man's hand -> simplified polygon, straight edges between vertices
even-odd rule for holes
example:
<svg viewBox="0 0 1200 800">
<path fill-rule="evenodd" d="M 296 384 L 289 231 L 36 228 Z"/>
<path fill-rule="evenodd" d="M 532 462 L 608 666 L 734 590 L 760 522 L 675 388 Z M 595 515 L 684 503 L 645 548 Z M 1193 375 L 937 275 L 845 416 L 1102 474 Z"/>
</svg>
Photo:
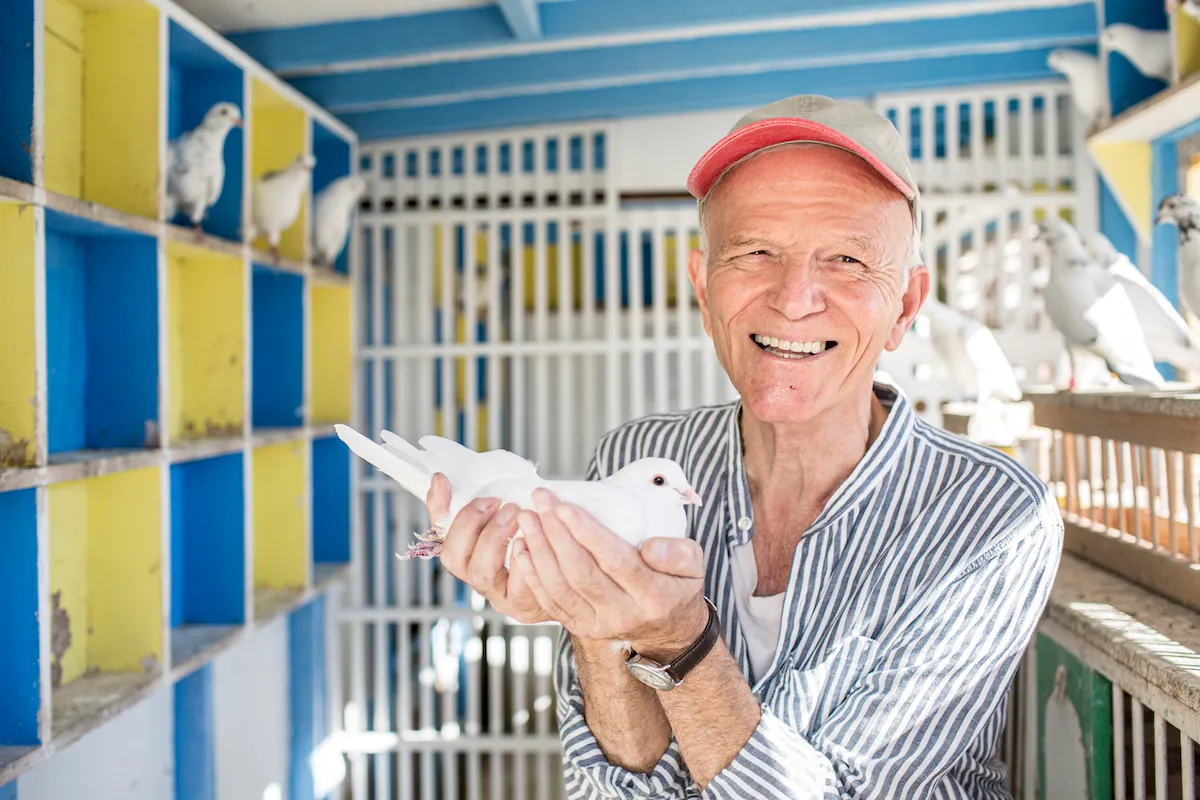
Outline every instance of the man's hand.
<svg viewBox="0 0 1200 800">
<path fill-rule="evenodd" d="M 517 533 L 517 505 L 509 504 L 501 508 L 498 500 L 485 498 L 476 500 L 461 509 L 452 522 L 442 546 L 440 558 L 447 570 L 479 592 L 496 610 L 526 625 L 549 620 L 551 616 L 539 605 L 522 575 L 510 573 L 503 565 L 509 540 Z M 438 472 L 432 478 L 427 500 L 431 522 L 449 513 L 450 486 L 446 477 Z M 518 538 L 513 545 L 513 556 L 524 551 L 524 542 Z"/>
<path fill-rule="evenodd" d="M 708 612 L 701 596 L 704 572 L 702 549 L 691 539 L 650 538 L 639 549 L 629 545 L 577 506 L 559 503 L 549 491 L 540 488 L 533 493 L 538 513 L 521 511 L 518 518 L 528 546 L 512 556 L 513 575 L 522 576 L 540 607 L 578 638 L 630 641 L 636 650 L 650 657 L 677 655 L 699 636 L 706 624 Z"/>
</svg>

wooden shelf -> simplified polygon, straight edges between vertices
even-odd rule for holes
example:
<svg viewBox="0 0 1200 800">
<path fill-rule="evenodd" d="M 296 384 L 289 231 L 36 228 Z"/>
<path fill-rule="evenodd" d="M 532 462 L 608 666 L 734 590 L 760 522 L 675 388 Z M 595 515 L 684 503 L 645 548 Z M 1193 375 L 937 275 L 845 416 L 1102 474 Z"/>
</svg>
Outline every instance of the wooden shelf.
<svg viewBox="0 0 1200 800">
<path fill-rule="evenodd" d="M 10 633 L 0 651 L 0 787 L 134 704 L 201 669 L 217 654 L 255 631 L 260 621 L 293 612 L 346 573 L 345 565 L 313 563 L 313 514 L 341 538 L 346 489 L 334 482 L 330 498 L 312 477 L 314 438 L 329 439 L 334 414 L 313 426 L 309 398 L 312 291 L 349 291 L 348 271 L 316 270 L 306 262 L 311 196 L 285 239 L 280 263 L 247 240 L 251 177 L 309 151 L 323 164 L 306 193 L 354 170 L 357 142 L 348 128 L 169 0 L 11 0 L 0 4 L 0 144 L 0 375 L 0 628 Z M 223 190 L 196 233 L 186 216 L 162 219 L 168 145 L 222 100 L 236 104 L 245 122 L 225 139 Z M 328 476 L 330 456 L 316 456 L 317 471 Z"/>
</svg>

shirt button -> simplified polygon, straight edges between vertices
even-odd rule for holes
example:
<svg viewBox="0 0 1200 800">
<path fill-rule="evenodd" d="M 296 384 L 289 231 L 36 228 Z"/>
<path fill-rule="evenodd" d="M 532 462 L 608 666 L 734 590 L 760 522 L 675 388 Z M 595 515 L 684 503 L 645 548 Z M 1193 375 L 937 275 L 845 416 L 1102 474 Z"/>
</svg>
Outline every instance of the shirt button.
<svg viewBox="0 0 1200 800">
<path fill-rule="evenodd" d="M 744 532 L 749 530 L 752 525 L 752 519 L 746 516 L 744 516 L 739 519 L 737 524 L 739 529 Z"/>
</svg>

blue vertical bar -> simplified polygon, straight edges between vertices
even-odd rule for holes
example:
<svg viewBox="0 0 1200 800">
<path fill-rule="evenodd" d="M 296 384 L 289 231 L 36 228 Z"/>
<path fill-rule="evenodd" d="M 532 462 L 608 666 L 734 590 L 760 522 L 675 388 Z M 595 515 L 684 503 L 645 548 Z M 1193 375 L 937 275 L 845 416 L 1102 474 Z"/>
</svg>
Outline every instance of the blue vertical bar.
<svg viewBox="0 0 1200 800">
<path fill-rule="evenodd" d="M 5 785 L 0 787 L 0 800 L 17 800 L 17 781 L 15 780 Z"/>
<path fill-rule="evenodd" d="M 38 718 L 40 707 L 40 692 L 37 564 L 38 559 L 36 496 L 34 488 L 0 493 L 0 630 L 4 635 L 4 644 L 0 648 L 0 704 L 0 745 L 33 746 L 39 743 Z"/>
<path fill-rule="evenodd" d="M 1152 230 L 1151 242 L 1152 246 L 1151 281 L 1175 308 L 1180 308 L 1178 286 L 1178 229 L 1173 226 L 1155 224 Z M 1152 167 L 1151 182 L 1153 218 L 1157 218 L 1157 205 L 1165 195 L 1178 191 L 1177 158 L 1177 148 L 1174 140 L 1164 138 L 1154 142 L 1152 146 Z M 1169 364 L 1159 363 L 1157 368 L 1166 380 L 1177 379 L 1177 370 Z"/>
<path fill-rule="evenodd" d="M 205 665 L 176 684 L 174 698 L 175 730 L 175 800 L 216 800 L 213 728 L 212 675 L 211 666 Z"/>
<path fill-rule="evenodd" d="M 289 688 L 291 721 L 289 800 L 317 800 L 310 758 L 327 736 L 325 658 L 325 598 L 319 596 L 289 616 Z"/>
</svg>

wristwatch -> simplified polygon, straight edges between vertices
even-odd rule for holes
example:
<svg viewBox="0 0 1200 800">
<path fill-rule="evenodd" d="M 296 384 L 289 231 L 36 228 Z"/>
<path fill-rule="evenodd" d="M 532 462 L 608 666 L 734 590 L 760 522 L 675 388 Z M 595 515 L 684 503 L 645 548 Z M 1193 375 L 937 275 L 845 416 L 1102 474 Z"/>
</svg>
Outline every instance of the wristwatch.
<svg viewBox="0 0 1200 800">
<path fill-rule="evenodd" d="M 625 660 L 626 667 L 636 678 L 646 685 L 659 691 L 668 691 L 679 685 L 688 672 L 703 660 L 719 637 L 719 620 L 717 610 L 709 598 L 703 597 L 710 611 L 705 629 L 691 646 L 669 664 L 665 665 L 633 652 Z"/>
</svg>

